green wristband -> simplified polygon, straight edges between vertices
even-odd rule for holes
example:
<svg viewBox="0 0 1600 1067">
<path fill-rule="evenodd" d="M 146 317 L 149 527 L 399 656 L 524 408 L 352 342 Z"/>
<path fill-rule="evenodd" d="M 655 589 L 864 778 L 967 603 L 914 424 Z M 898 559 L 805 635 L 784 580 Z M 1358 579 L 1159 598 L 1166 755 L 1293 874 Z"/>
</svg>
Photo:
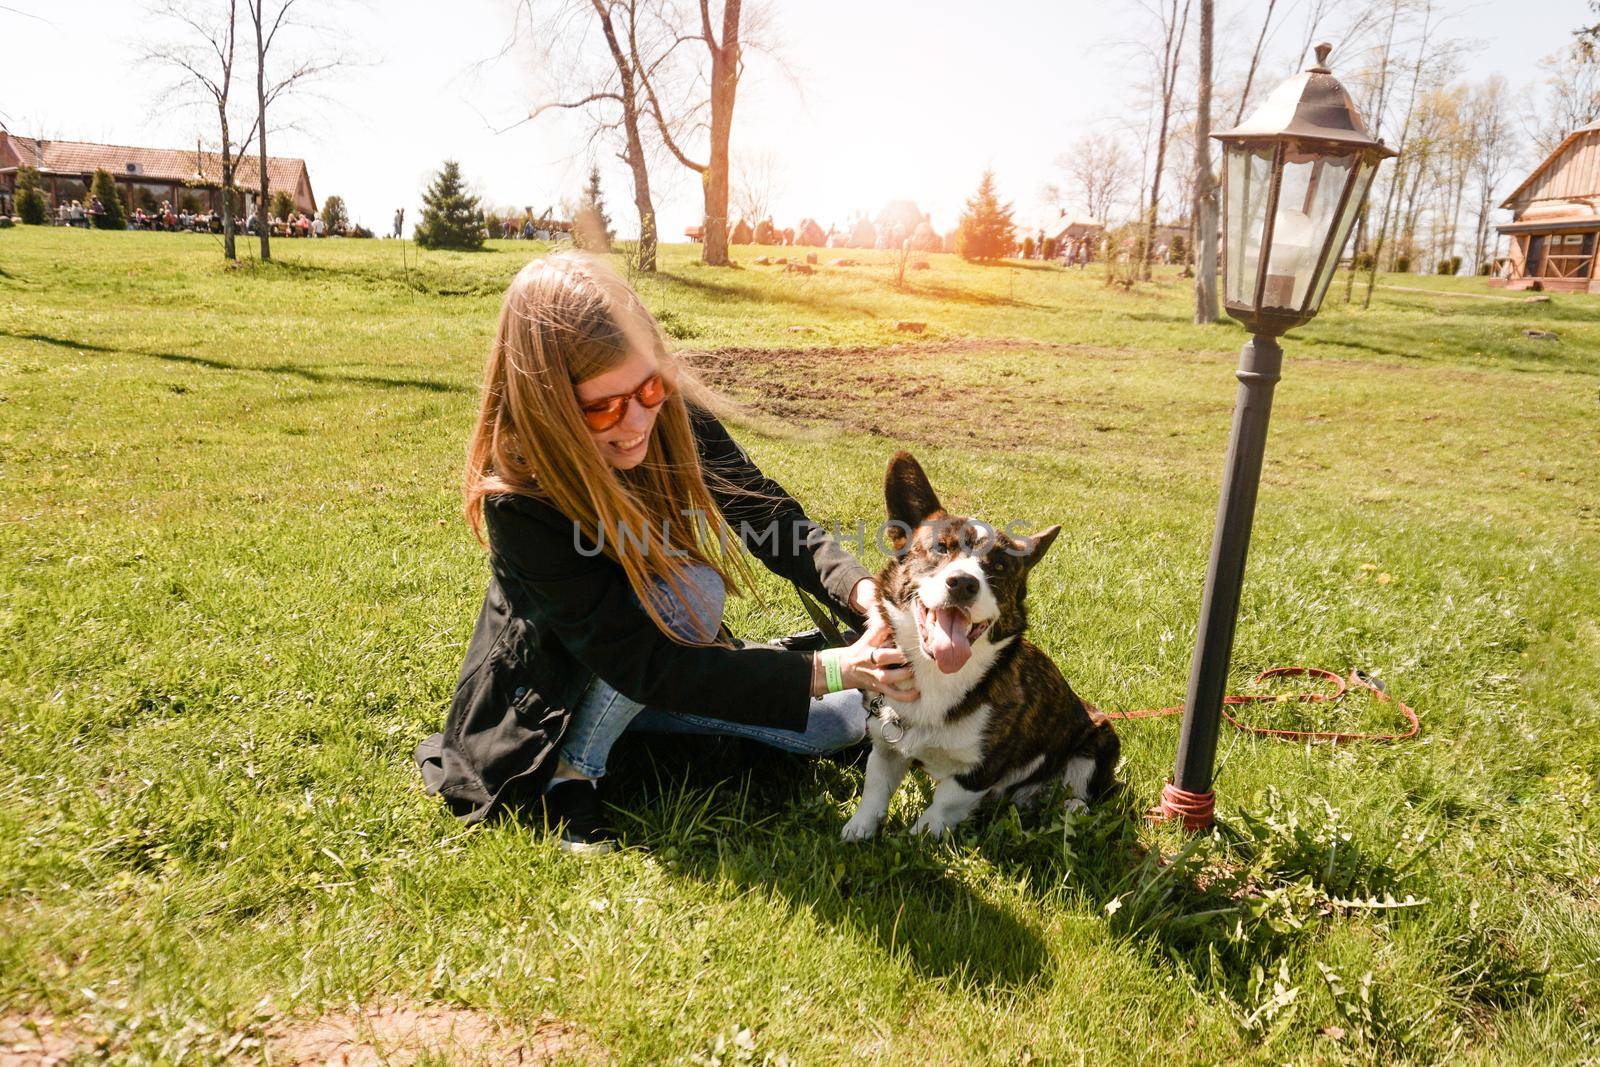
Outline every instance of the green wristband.
<svg viewBox="0 0 1600 1067">
<path fill-rule="evenodd" d="M 827 688 L 829 693 L 838 692 L 846 688 L 843 681 L 842 671 L 840 662 L 844 653 L 844 649 L 826 649 L 818 653 L 824 669 Z"/>
</svg>

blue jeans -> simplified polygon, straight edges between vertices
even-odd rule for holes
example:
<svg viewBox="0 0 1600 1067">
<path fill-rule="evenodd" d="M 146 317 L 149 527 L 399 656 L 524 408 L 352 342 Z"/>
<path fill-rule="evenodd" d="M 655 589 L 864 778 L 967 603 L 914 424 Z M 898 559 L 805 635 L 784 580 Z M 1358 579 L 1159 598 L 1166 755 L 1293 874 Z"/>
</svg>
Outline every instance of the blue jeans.
<svg viewBox="0 0 1600 1067">
<path fill-rule="evenodd" d="M 578 701 L 561 750 L 561 758 L 577 772 L 592 779 L 603 776 L 611 746 L 626 731 L 732 736 L 754 740 L 786 751 L 809 755 L 823 755 L 859 743 L 865 737 L 866 711 L 861 691 L 846 690 L 811 701 L 807 725 L 802 732 L 732 722 L 707 716 L 663 711 L 631 700 L 596 676 Z M 663 586 L 661 604 L 665 621 L 672 631 L 686 638 L 704 638 L 715 633 L 720 623 L 726 593 L 719 575 L 709 568 L 693 563 L 689 574 L 691 603 L 686 604 Z"/>
</svg>

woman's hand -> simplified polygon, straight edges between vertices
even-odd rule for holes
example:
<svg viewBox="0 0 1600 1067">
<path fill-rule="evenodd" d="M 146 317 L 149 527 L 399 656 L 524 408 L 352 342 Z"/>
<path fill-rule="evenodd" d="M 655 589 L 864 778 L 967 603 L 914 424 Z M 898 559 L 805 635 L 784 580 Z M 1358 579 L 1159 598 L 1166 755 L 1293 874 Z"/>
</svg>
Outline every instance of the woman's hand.
<svg viewBox="0 0 1600 1067">
<path fill-rule="evenodd" d="M 875 619 L 873 624 L 859 640 L 843 650 L 839 663 L 844 686 L 884 695 L 898 702 L 907 702 L 919 699 L 912 671 L 900 650 L 893 644 L 893 633 L 887 625 Z M 821 697 L 828 692 L 825 670 L 819 653 L 814 659 L 812 697 Z"/>
<path fill-rule="evenodd" d="M 872 610 L 877 596 L 877 587 L 874 579 L 869 577 L 859 580 L 852 588 L 849 599 L 849 607 L 862 617 L 870 617 L 874 614 Z"/>
</svg>

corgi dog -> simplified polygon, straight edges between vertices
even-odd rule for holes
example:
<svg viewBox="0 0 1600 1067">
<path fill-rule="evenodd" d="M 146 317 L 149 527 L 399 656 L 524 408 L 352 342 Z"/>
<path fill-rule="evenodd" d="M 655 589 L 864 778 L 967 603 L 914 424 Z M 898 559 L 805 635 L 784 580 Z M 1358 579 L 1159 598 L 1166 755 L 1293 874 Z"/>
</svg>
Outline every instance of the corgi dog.
<svg viewBox="0 0 1600 1067">
<path fill-rule="evenodd" d="M 1048 655 L 1026 640 L 1026 580 L 1059 533 L 1059 525 L 1021 539 L 944 509 L 921 466 L 909 452 L 898 452 L 888 466 L 885 489 L 892 557 L 880 573 L 873 612 L 888 624 L 914 675 L 918 699 L 908 702 L 887 698 L 867 721 L 871 747 L 860 806 L 842 831 L 844 841 L 865 840 L 877 833 L 893 795 L 911 766 L 921 765 L 937 782 L 932 800 L 911 831 L 942 837 L 990 797 L 1026 805 L 1052 784 L 1063 781 L 1070 792 L 1068 807 L 1077 811 L 1112 787 L 1121 745 L 1108 720 L 1081 701 Z"/>
</svg>

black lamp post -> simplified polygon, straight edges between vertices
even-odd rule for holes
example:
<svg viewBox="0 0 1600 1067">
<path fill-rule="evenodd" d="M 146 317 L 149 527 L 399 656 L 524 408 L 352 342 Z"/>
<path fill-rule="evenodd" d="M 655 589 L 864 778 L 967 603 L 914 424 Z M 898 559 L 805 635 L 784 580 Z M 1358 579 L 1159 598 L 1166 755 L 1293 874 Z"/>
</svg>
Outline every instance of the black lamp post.
<svg viewBox="0 0 1600 1067">
<path fill-rule="evenodd" d="M 1379 163 L 1396 153 L 1368 135 L 1348 93 L 1325 66 L 1331 45 L 1317 46 L 1317 65 L 1283 84 L 1238 128 L 1213 135 L 1224 144 L 1223 217 L 1223 294 L 1225 310 L 1252 332 L 1241 353 L 1238 392 L 1173 777 L 1162 792 L 1160 815 L 1182 820 L 1190 830 L 1206 828 L 1212 822 L 1214 756 L 1274 386 L 1279 378 L 1283 353 L 1276 338 L 1316 315 Z"/>
</svg>

